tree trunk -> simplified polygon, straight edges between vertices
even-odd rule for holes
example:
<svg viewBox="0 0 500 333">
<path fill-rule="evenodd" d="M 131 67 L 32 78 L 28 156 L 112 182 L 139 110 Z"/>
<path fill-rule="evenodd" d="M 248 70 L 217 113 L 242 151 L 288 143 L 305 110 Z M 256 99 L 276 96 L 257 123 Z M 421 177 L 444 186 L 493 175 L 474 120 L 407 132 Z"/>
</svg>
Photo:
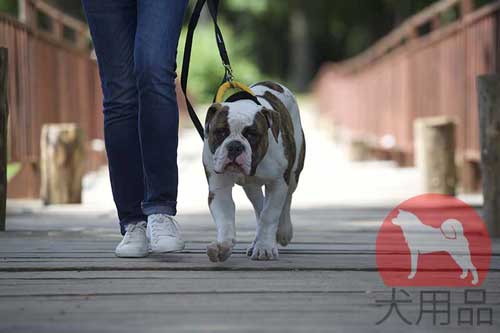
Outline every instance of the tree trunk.
<svg viewBox="0 0 500 333">
<path fill-rule="evenodd" d="M 8 115 L 7 92 L 7 82 L 8 60 L 7 48 L 0 48 L 0 231 L 5 231 L 6 209 L 7 183 L 7 131 Z"/>
<path fill-rule="evenodd" d="M 455 159 L 455 125 L 453 121 L 444 117 L 432 117 L 417 119 L 414 126 L 415 136 L 415 144 L 416 164 L 421 174 L 424 187 L 426 192 L 450 195 L 455 195 L 457 181 Z"/>
<path fill-rule="evenodd" d="M 295 1 L 290 3 L 291 11 L 289 24 L 290 44 L 290 76 L 289 78 L 294 88 L 300 91 L 304 91 L 307 87 L 308 82 L 310 78 L 312 70 L 312 64 L 310 48 L 308 22 L 302 1 Z"/>
<path fill-rule="evenodd" d="M 477 83 L 479 110 L 480 135 L 481 157 L 481 168 L 483 183 L 483 191 L 484 201 L 483 214 L 484 220 L 492 237 L 496 237 L 500 236 L 500 75 L 486 75 L 478 78 Z"/>
<path fill-rule="evenodd" d="M 47 124 L 42 127 L 41 142 L 41 158 L 40 162 L 41 174 L 41 198 L 45 204 L 54 204 L 81 203 L 82 183 L 85 167 L 85 159 L 84 136 L 83 131 L 74 124 Z"/>
</svg>

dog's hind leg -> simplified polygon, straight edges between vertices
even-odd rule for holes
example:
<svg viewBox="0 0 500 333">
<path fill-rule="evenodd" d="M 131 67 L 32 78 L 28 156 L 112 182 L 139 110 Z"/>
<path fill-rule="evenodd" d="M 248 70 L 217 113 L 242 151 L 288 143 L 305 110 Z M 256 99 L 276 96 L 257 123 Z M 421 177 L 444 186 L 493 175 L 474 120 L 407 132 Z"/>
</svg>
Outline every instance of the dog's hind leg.
<svg viewBox="0 0 500 333">
<path fill-rule="evenodd" d="M 288 195 L 284 206 L 280 216 L 278 228 L 276 235 L 276 239 L 279 244 L 283 246 L 287 246 L 290 242 L 293 236 L 293 228 L 290 214 L 292 197 L 292 193 L 288 193 Z"/>
<path fill-rule="evenodd" d="M 471 260 L 469 256 L 465 255 L 457 254 L 452 254 L 452 257 L 454 260 L 462 270 L 462 274 L 460 276 L 461 279 L 465 279 L 468 275 L 469 270 L 470 271 L 472 275 L 472 279 L 471 283 L 475 285 L 477 284 L 479 280 L 477 271 Z"/>
<path fill-rule="evenodd" d="M 408 277 L 408 279 L 413 279 L 415 276 L 417 272 L 418 258 L 418 252 L 414 251 L 416 252 L 411 252 L 411 271 Z"/>
<path fill-rule="evenodd" d="M 245 192 L 246 195 L 252 204 L 256 217 L 257 221 L 259 220 L 261 211 L 263 210 L 264 196 L 262 190 L 262 186 L 258 185 L 244 185 L 243 188 Z"/>
<path fill-rule="evenodd" d="M 468 275 L 469 270 L 470 271 L 472 275 L 472 279 L 471 283 L 475 285 L 477 284 L 479 280 L 477 270 L 473 264 L 469 255 L 460 255 L 454 254 L 456 255 L 452 255 L 452 257 L 457 264 L 459 265 L 462 270 L 462 274 L 460 276 L 461 279 L 465 279 Z"/>
</svg>

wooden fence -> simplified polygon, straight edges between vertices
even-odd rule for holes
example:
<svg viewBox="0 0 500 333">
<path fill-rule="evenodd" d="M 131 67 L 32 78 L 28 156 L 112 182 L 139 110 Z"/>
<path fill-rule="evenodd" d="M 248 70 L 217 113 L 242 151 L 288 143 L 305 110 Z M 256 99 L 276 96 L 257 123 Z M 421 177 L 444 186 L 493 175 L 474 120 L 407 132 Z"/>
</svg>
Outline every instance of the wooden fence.
<svg viewBox="0 0 500 333">
<path fill-rule="evenodd" d="M 39 162 L 40 131 L 43 123 L 76 122 L 83 128 L 89 139 L 102 138 L 102 104 L 97 65 L 90 57 L 89 43 L 86 47 L 77 47 L 61 37 L 55 36 L 52 32 L 39 29 L 34 21 L 34 9 L 44 4 L 38 1 L 26 1 L 30 16 L 24 14 L 30 24 L 25 24 L 5 15 L 0 15 L 0 46 L 7 47 L 9 52 L 8 89 L 8 97 L 11 114 L 9 123 L 10 151 L 10 160 L 22 162 Z M 60 18 L 64 16 L 52 8 L 49 15 Z"/>
<path fill-rule="evenodd" d="M 500 66 L 500 0 L 476 9 L 474 0 L 443 0 L 428 8 L 410 19 L 361 55 L 347 61 L 323 66 L 315 84 L 315 90 L 321 112 L 332 119 L 336 127 L 351 139 L 365 141 L 374 147 L 402 153 L 407 163 L 412 163 L 413 149 L 413 122 L 416 118 L 438 115 L 451 116 L 457 123 L 457 136 L 458 162 L 462 167 L 462 178 L 465 188 L 474 187 L 471 179 L 474 175 L 469 164 L 479 161 L 479 144 L 477 102 L 475 80 L 478 75 L 496 72 Z M 459 14 L 457 19 L 444 25 L 443 17 L 452 12 Z"/>
<path fill-rule="evenodd" d="M 16 177 L 9 182 L 8 193 L 9 197 L 39 197 L 39 178 L 40 134 L 43 123 L 75 122 L 83 128 L 89 143 L 94 139 L 103 139 L 102 101 L 97 64 L 91 57 L 90 41 L 85 23 L 71 18 L 54 8 L 39 0 L 19 0 L 19 19 L 0 13 L 0 46 L 8 48 L 9 57 L 8 80 L 8 101 L 10 110 L 8 143 L 9 161 L 22 163 L 22 168 Z M 93 155 L 89 145 L 90 164 L 103 163 L 105 159 Z"/>
</svg>

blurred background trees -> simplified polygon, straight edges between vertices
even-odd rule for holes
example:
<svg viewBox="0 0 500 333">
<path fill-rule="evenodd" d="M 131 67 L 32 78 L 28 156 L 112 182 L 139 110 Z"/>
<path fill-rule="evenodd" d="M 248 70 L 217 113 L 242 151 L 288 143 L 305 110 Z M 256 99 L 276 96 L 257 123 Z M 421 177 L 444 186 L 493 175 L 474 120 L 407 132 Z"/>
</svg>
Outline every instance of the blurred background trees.
<svg viewBox="0 0 500 333">
<path fill-rule="evenodd" d="M 221 0 L 220 20 L 230 55 L 237 76 L 241 81 L 250 82 L 265 79 L 275 79 L 286 83 L 296 90 L 305 91 L 321 64 L 326 61 L 339 61 L 358 54 L 397 26 L 408 17 L 436 1 L 437 0 L 316 0 L 312 1 L 292 0 Z M 209 17 L 205 14 L 196 33 L 190 76 L 190 88 L 199 101 L 208 101 L 219 83 L 222 74 L 211 23 Z M 79 0 L 45 0 L 73 16 L 84 20 L 84 15 Z M 15 15 L 17 0 L 0 0 L 0 11 L 5 11 Z M 180 43 L 180 57 L 182 54 L 184 39 Z M 477 0 L 479 4 L 493 0 Z M 194 0 L 190 0 L 190 5 L 194 5 Z M 190 16 L 186 14 L 186 23 Z"/>
</svg>

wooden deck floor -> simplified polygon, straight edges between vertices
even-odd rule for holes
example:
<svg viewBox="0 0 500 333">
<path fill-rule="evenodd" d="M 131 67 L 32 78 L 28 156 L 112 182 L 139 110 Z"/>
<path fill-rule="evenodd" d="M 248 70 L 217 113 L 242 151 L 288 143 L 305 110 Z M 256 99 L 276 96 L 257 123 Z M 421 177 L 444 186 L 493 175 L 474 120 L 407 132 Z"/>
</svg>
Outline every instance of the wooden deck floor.
<svg viewBox="0 0 500 333">
<path fill-rule="evenodd" d="M 406 288 L 412 303 L 399 305 L 401 313 L 414 324 L 408 327 L 394 312 L 387 321 L 377 326 L 376 322 L 384 316 L 390 307 L 375 301 L 391 299 L 391 289 L 383 284 L 376 270 L 374 249 L 377 230 L 389 208 L 327 208 L 311 210 L 297 210 L 293 213 L 296 235 L 293 245 L 281 251 L 279 262 L 254 262 L 245 257 L 244 249 L 253 234 L 253 213 L 240 211 L 237 218 L 240 243 L 230 260 L 222 264 L 209 263 L 203 248 L 214 238 L 214 228 L 209 217 L 203 214 L 179 217 L 188 243 L 185 252 L 138 259 L 119 259 L 114 257 L 113 250 L 119 238 L 112 217 L 107 215 L 51 213 L 33 215 L 21 212 L 8 216 L 9 231 L 0 235 L 0 332 L 306 332 L 370 332 L 433 331 L 442 332 L 471 331 L 471 326 L 457 324 L 457 309 L 464 306 L 464 289 L 432 288 L 451 292 L 451 321 L 449 325 L 433 325 L 431 314 L 425 314 L 418 325 L 420 289 Z M 495 240 L 491 270 L 482 288 L 487 292 L 487 306 L 493 310 L 493 325 L 472 326 L 474 332 L 498 332 L 500 327 L 500 240 Z"/>
</svg>

